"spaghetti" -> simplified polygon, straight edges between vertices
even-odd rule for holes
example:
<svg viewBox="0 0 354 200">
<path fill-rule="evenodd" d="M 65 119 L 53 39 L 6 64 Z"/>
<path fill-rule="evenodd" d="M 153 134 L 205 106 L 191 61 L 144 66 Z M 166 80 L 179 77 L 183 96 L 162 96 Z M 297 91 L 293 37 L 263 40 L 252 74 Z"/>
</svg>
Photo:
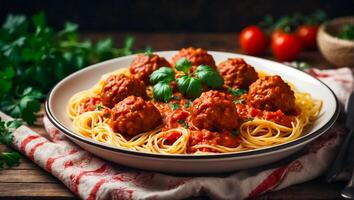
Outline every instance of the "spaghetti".
<svg viewBox="0 0 354 200">
<path fill-rule="evenodd" d="M 110 108 L 100 105 L 100 109 L 89 109 L 85 108 L 85 103 L 90 99 L 99 97 L 107 77 L 113 74 L 123 74 L 130 76 L 128 69 L 123 69 L 104 75 L 101 79 L 95 86 L 88 90 L 77 93 L 70 100 L 67 107 L 67 114 L 73 121 L 72 125 L 77 132 L 96 141 L 119 147 L 138 151 L 167 154 L 186 154 L 190 153 L 197 154 L 238 152 L 268 147 L 281 144 L 292 141 L 302 136 L 303 131 L 316 120 L 320 112 L 322 104 L 321 100 L 313 100 L 310 94 L 297 91 L 292 87 L 295 97 L 295 105 L 298 109 L 297 114 L 291 116 L 290 125 L 285 125 L 266 118 L 271 114 L 263 111 L 251 119 L 244 117 L 238 131 L 238 135 L 233 136 L 236 143 L 232 145 L 223 145 L 223 143 L 207 142 L 202 142 L 192 145 L 195 131 L 194 126 L 188 127 L 179 126 L 166 129 L 162 124 L 152 130 L 140 133 L 134 136 L 127 136 L 113 130 L 110 124 L 109 112 Z M 204 132 L 199 135 L 209 135 L 209 138 L 221 137 L 220 133 L 208 132 Z M 152 97 L 152 87 L 147 87 L 147 96 Z M 170 134 L 174 135 L 174 140 L 169 140 Z M 284 115 L 280 119 L 288 117 Z M 241 107 L 247 110 L 247 107 Z"/>
</svg>

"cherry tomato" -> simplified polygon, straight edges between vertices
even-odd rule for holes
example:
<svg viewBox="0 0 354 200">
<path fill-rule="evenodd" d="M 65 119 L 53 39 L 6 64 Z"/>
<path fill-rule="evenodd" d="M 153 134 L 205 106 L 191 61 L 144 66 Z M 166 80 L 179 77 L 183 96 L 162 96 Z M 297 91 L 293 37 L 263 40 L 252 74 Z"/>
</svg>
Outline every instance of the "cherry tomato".
<svg viewBox="0 0 354 200">
<path fill-rule="evenodd" d="M 275 58 L 280 61 L 290 61 L 294 59 L 298 56 L 301 51 L 301 45 L 299 41 L 295 35 L 287 33 L 276 33 L 278 34 L 274 36 L 273 35 L 271 47 L 272 45 L 272 51 Z"/>
<path fill-rule="evenodd" d="M 316 25 L 302 25 L 298 27 L 296 31 L 296 35 L 300 41 L 302 46 L 305 48 L 312 49 L 316 48 L 317 45 L 316 40 L 318 29 L 319 27 Z"/>
<path fill-rule="evenodd" d="M 239 41 L 240 45 L 244 52 L 251 55 L 258 55 L 264 52 L 267 47 L 268 43 L 268 38 L 266 34 L 264 33 L 262 29 L 257 26 L 253 25 L 252 25 L 243 29 L 240 34 Z"/>
<path fill-rule="evenodd" d="M 271 41 L 272 41 L 276 38 L 284 33 L 286 33 L 281 29 L 277 29 L 275 30 L 274 30 L 271 36 Z"/>
</svg>

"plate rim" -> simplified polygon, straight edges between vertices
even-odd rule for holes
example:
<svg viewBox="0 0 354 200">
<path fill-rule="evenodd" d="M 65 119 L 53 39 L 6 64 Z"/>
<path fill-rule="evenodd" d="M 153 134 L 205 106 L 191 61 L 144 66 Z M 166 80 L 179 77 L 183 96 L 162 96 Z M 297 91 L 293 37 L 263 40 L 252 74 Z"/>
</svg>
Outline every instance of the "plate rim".
<svg viewBox="0 0 354 200">
<path fill-rule="evenodd" d="M 87 143 L 96 147 L 115 152 L 138 156 L 167 159 L 182 159 L 186 160 L 191 159 L 213 159 L 236 158 L 240 158 L 252 156 L 259 156 L 270 153 L 275 153 L 281 150 L 285 150 L 292 147 L 295 147 L 303 143 L 305 144 L 315 139 L 326 132 L 335 122 L 338 117 L 340 112 L 340 108 L 339 104 L 338 99 L 332 89 L 319 79 L 308 74 L 296 68 L 292 68 L 318 81 L 330 91 L 333 96 L 335 100 L 335 110 L 333 114 L 326 124 L 325 124 L 317 130 L 311 133 L 292 141 L 274 146 L 258 149 L 246 151 L 228 153 L 212 154 L 202 154 L 198 155 L 184 154 L 167 154 L 157 153 L 143 152 L 127 149 L 111 146 L 107 144 L 98 142 L 82 136 L 72 131 L 60 123 L 59 121 L 51 111 L 49 103 L 54 90 L 56 88 L 64 82 L 84 70 L 90 68 L 97 67 L 97 65 L 101 65 L 107 62 L 111 62 L 129 58 L 135 56 L 136 54 L 132 55 L 115 58 L 105 61 L 88 66 L 73 73 L 67 76 L 52 87 L 46 98 L 45 105 L 45 112 L 50 122 L 63 133 L 67 137 L 71 140 L 73 136 L 73 138 L 82 142 Z M 213 53 L 223 53 L 240 55 L 261 60 L 283 65 L 287 67 L 291 67 L 282 63 L 271 60 L 247 55 L 221 51 L 207 51 Z M 175 51 L 177 50 L 171 50 L 169 51 L 158 51 L 154 53 L 166 53 Z"/>
</svg>

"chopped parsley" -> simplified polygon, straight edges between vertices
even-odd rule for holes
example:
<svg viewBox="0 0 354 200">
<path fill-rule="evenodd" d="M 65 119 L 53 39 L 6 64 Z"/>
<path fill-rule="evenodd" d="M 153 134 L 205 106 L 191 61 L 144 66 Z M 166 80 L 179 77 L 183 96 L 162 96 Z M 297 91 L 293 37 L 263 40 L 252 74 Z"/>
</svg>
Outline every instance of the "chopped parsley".
<svg viewBox="0 0 354 200">
<path fill-rule="evenodd" d="M 171 103 L 170 106 L 172 110 L 176 110 L 180 108 L 180 105 L 179 105 L 175 103 Z"/>
<path fill-rule="evenodd" d="M 99 104 L 95 106 L 95 111 L 99 111 L 104 108 L 103 107 L 101 104 L 100 104 Z"/>
<path fill-rule="evenodd" d="M 247 121 L 253 121 L 254 119 L 255 118 L 251 117 L 247 119 L 245 120 Z"/>
<path fill-rule="evenodd" d="M 188 127 L 189 129 L 189 126 L 187 122 L 185 120 L 181 119 L 177 121 L 179 122 L 178 123 L 182 125 L 183 125 L 183 127 L 187 129 Z"/>
<path fill-rule="evenodd" d="M 232 101 L 236 104 L 242 104 L 246 101 L 243 99 L 239 99 Z"/>
<path fill-rule="evenodd" d="M 180 97 L 176 95 L 174 95 L 171 97 L 175 100 L 180 100 Z"/>
<path fill-rule="evenodd" d="M 184 106 L 185 108 L 189 108 L 191 106 L 192 102 L 191 100 L 188 100 Z"/>
<path fill-rule="evenodd" d="M 228 88 L 228 92 L 235 96 L 237 96 L 237 97 L 242 95 L 248 92 L 244 89 L 236 89 Z"/>
</svg>

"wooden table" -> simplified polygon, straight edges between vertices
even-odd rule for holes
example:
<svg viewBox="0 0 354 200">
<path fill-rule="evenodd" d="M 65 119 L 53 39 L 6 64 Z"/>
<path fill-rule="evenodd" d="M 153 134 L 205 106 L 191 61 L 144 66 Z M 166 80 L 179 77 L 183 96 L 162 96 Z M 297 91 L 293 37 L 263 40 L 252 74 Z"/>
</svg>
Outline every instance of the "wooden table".
<svg viewBox="0 0 354 200">
<path fill-rule="evenodd" d="M 23 158 L 21 164 L 17 167 L 0 171 L 0 199 L 77 199 L 74 194 L 67 189 L 63 184 L 50 174 L 40 168 L 27 158 Z M 147 46 L 152 47 L 154 51 L 179 49 L 183 47 L 193 46 L 200 47 L 210 50 L 236 52 L 240 53 L 239 47 L 236 43 L 236 34 L 232 33 L 203 34 L 199 33 L 140 33 L 138 34 L 131 34 L 135 39 L 135 49 L 141 49 Z M 292 186 L 282 190 L 275 192 L 268 193 L 257 198 L 258 199 L 338 199 L 340 189 L 344 187 L 345 183 L 341 182 L 330 184 L 326 183 L 322 177 L 305 183 Z M 305 61 L 314 66 L 324 68 L 330 66 L 317 51 L 309 51 L 302 53 L 298 60 Z M 84 35 L 95 40 L 103 37 L 110 36 L 114 38 L 118 46 L 121 46 L 123 40 L 126 34 L 117 34 L 109 33 L 103 34 L 87 33 Z M 43 126 L 40 124 L 32 127 L 38 134 L 46 135 Z M 272 59 L 269 51 L 264 57 Z M 6 150 L 6 147 L 0 145 L 0 150 Z"/>
</svg>

